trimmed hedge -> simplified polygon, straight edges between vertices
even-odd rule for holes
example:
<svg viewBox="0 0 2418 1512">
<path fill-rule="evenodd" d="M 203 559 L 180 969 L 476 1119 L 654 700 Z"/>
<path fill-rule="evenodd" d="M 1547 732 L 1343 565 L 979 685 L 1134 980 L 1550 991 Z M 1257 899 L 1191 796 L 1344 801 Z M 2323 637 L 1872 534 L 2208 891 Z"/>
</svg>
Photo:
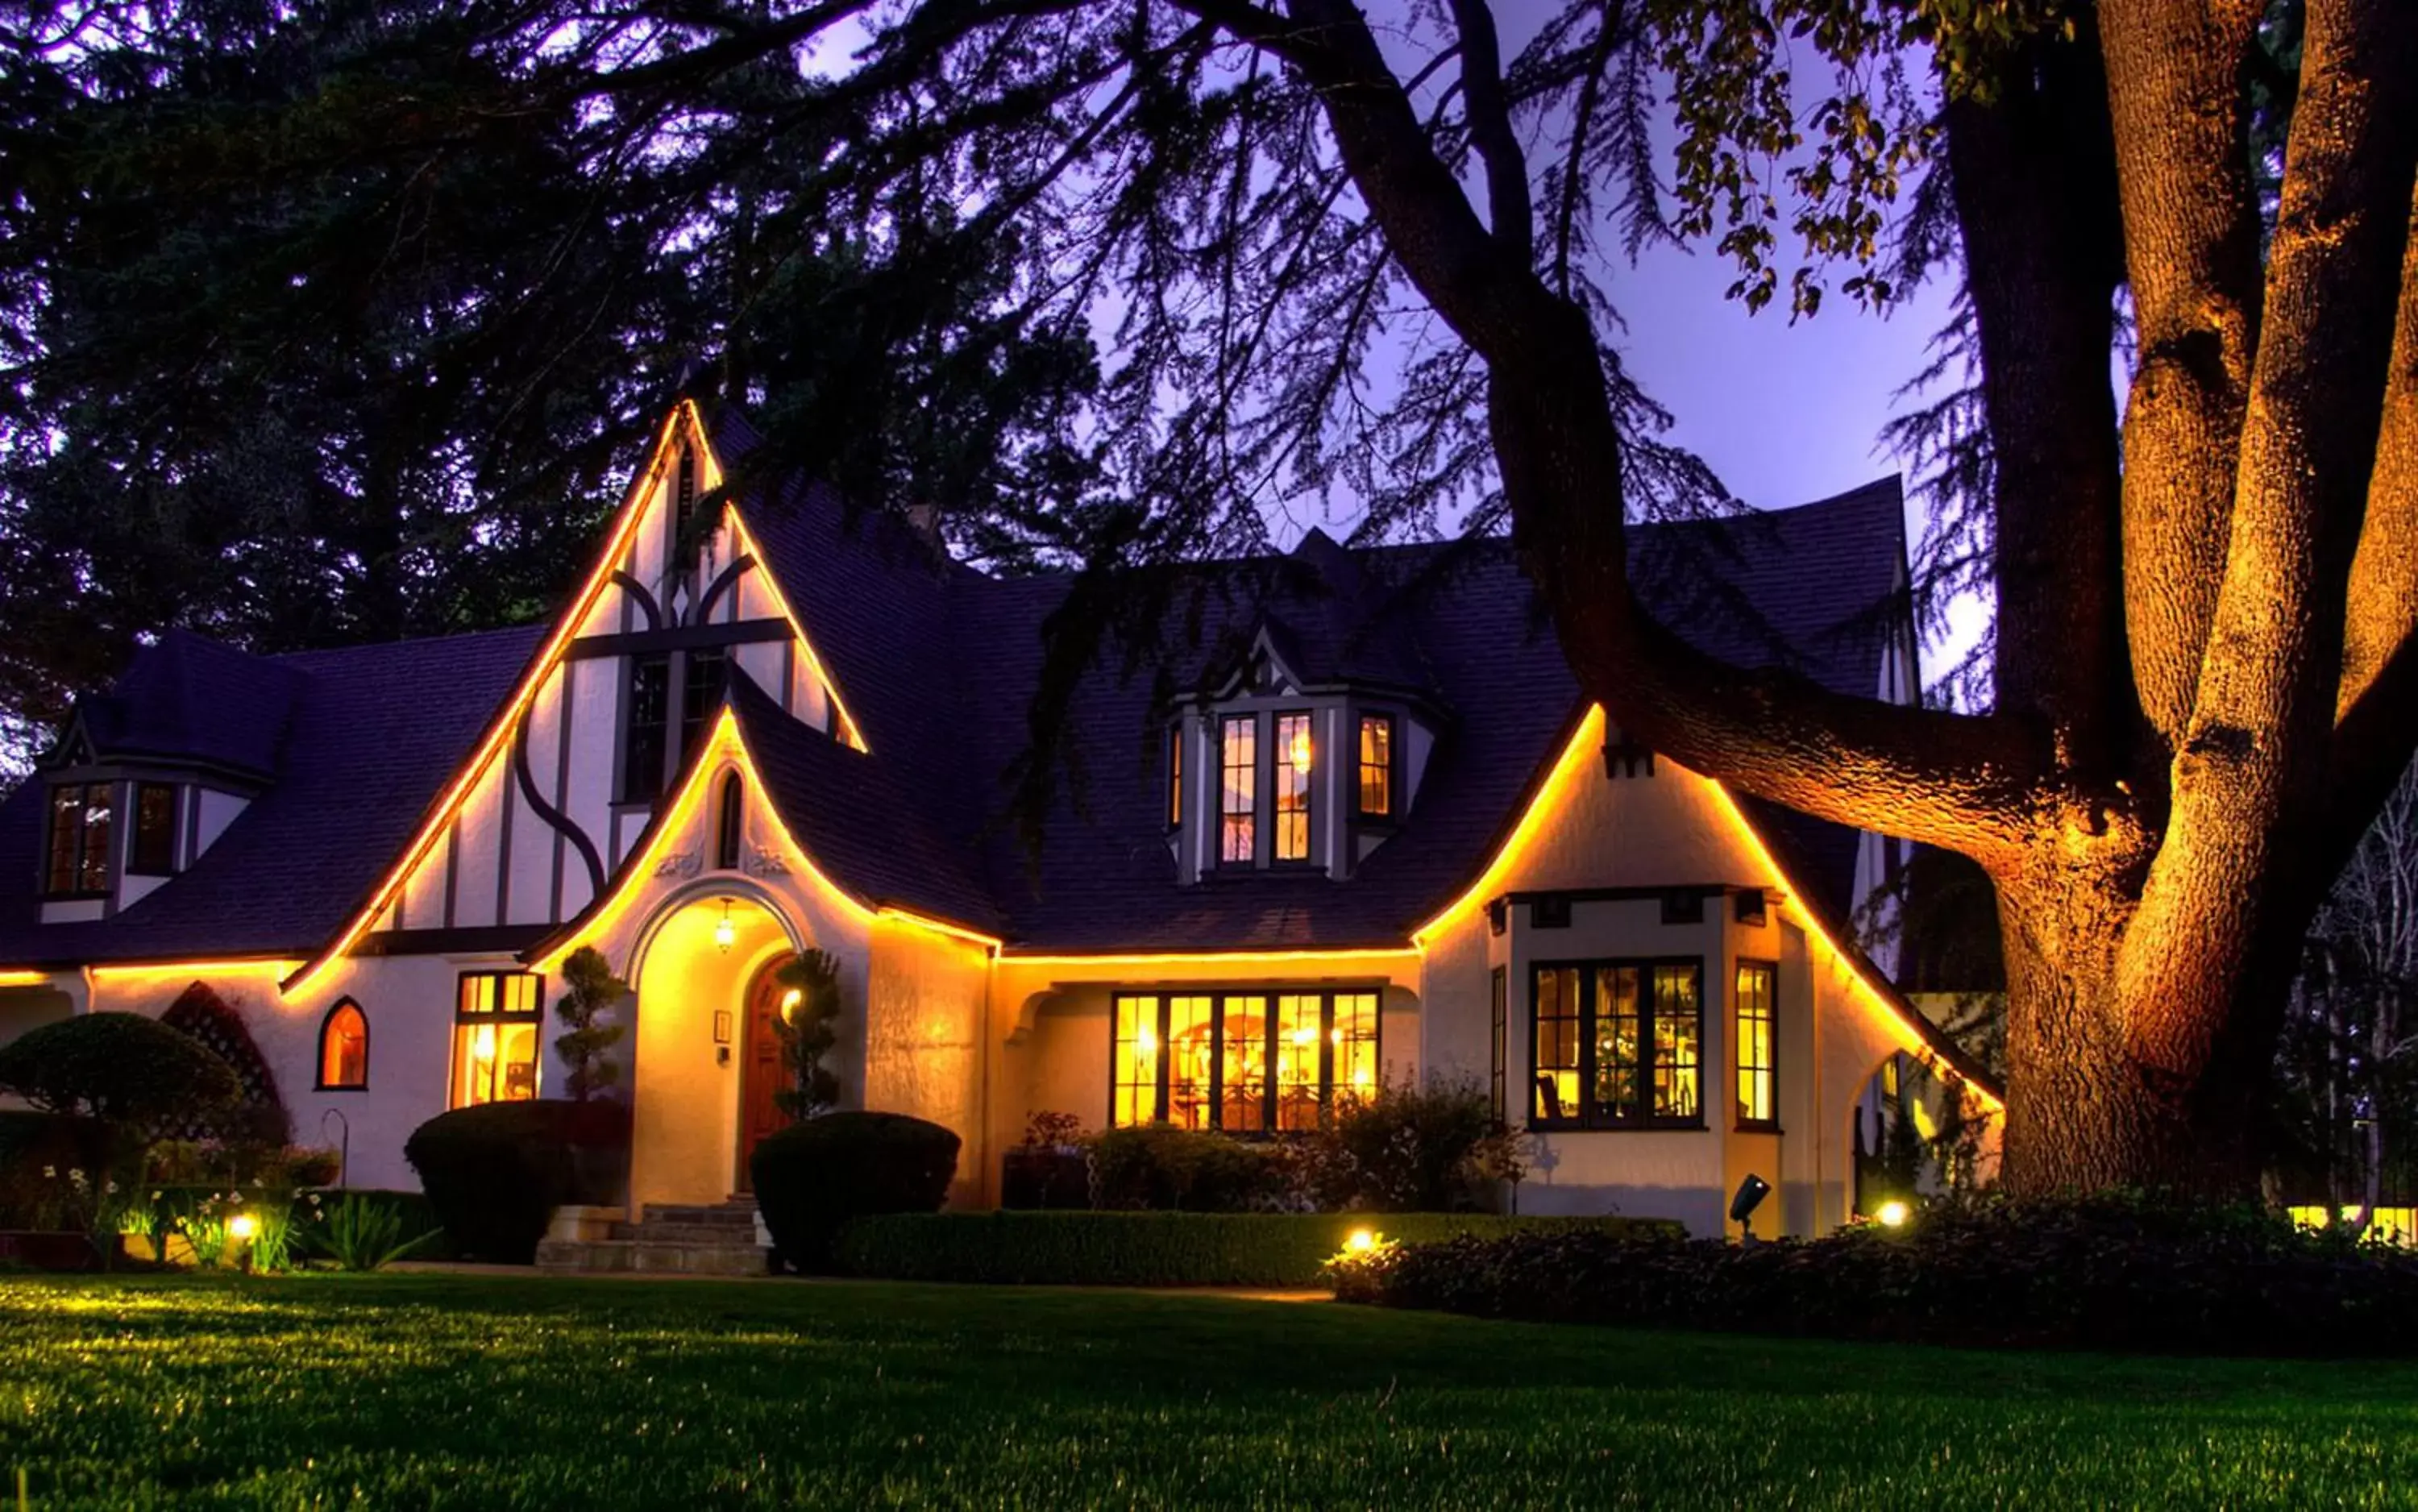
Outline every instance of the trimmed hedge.
<svg viewBox="0 0 2418 1512">
<path fill-rule="evenodd" d="M 1735 1246 L 1720 1241 L 1664 1238 L 1623 1244 L 1584 1232 L 1533 1232 L 1400 1249 L 1341 1268 L 1338 1300 L 1528 1321 L 1645 1325 L 1963 1345 L 2257 1354 L 2418 1353 L 2418 1253 L 2296 1229 L 2286 1218 L 2256 1209 L 2179 1206 L 2122 1194 L 2019 1201 L 1993 1199 L 1937 1206 L 1902 1232 L 1863 1227 L 1818 1239 Z"/>
<path fill-rule="evenodd" d="M 898 1280 L 1110 1286 L 1203 1286 L 1315 1287 L 1329 1278 L 1324 1267 L 1356 1229 L 1369 1229 L 1386 1240 L 1417 1245 L 1462 1235 L 1581 1234 L 1615 1244 L 1681 1232 L 1664 1221 L 1611 1217 L 1542 1217 L 1443 1214 L 1239 1214 L 1002 1211 L 855 1218 L 841 1229 L 834 1257 L 845 1274 Z"/>
<path fill-rule="evenodd" d="M 940 1208 L 954 1178 L 961 1138 L 944 1126 L 900 1113 L 849 1110 L 825 1114 L 778 1130 L 759 1140 L 749 1162 L 756 1198 L 778 1261 L 810 1272 L 829 1269 L 835 1239 L 849 1220 L 878 1214 L 930 1214 Z"/>
<path fill-rule="evenodd" d="M 419 1126 L 404 1148 L 454 1250 L 462 1257 L 501 1263 L 529 1264 L 557 1207 L 569 1202 L 615 1202 L 627 1171 L 631 1113 L 625 1105 L 603 1101 L 540 1100 L 494 1103 L 449 1111 Z"/>
<path fill-rule="evenodd" d="M 241 1092 L 235 1074 L 219 1055 L 189 1034 L 137 1013 L 101 1012 L 83 1014 L 38 1027 L 0 1048 L 0 1090 L 15 1093 L 39 1110 L 88 1116 L 147 1136 L 161 1134 L 235 1100 Z"/>
</svg>

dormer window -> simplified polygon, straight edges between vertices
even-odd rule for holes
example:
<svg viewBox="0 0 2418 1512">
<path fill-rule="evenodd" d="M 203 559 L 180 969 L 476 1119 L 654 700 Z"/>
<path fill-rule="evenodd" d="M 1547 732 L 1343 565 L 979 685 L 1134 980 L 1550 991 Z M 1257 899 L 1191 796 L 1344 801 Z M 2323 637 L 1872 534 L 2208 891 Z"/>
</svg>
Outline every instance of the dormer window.
<svg viewBox="0 0 2418 1512">
<path fill-rule="evenodd" d="M 1310 782 L 1314 752 L 1308 712 L 1279 714 L 1276 721 L 1276 859 L 1280 862 L 1307 861 L 1310 856 Z"/>
<path fill-rule="evenodd" d="M 1358 721 L 1357 780 L 1357 812 L 1365 817 L 1388 818 L 1394 817 L 1394 721 L 1390 715 L 1364 714 Z"/>
<path fill-rule="evenodd" d="M 1257 793 L 1258 754 L 1257 715 L 1232 715 L 1221 720 L 1221 812 L 1219 858 L 1224 863 L 1255 863 L 1258 854 Z"/>
<path fill-rule="evenodd" d="M 176 786 L 167 783 L 141 782 L 134 786 L 132 842 L 129 859 L 129 872 L 135 876 L 162 877 L 173 875 L 176 869 L 176 842 L 177 797 Z"/>
<path fill-rule="evenodd" d="M 59 784 L 52 787 L 45 891 L 52 898 L 106 895 L 110 886 L 110 852 L 114 829 L 113 788 L 108 783 Z"/>
</svg>

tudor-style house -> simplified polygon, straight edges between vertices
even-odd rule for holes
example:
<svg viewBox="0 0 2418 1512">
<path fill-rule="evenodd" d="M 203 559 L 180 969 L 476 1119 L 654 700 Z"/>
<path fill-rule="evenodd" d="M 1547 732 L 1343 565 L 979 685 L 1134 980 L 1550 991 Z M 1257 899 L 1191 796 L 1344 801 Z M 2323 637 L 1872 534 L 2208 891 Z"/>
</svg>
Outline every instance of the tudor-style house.
<svg viewBox="0 0 2418 1512">
<path fill-rule="evenodd" d="M 344 1119 L 351 1185 L 413 1186 L 403 1141 L 444 1108 L 558 1091 L 549 1016 L 568 954 L 592 944 L 630 985 L 620 1092 L 634 1105 L 633 1204 L 716 1203 L 744 1187 L 750 1147 L 773 1125 L 773 971 L 809 946 L 840 961 L 845 1101 L 938 1120 L 964 1138 L 956 1203 L 996 1202 L 1002 1153 L 1037 1110 L 1282 1138 L 1385 1078 L 1466 1078 L 1535 1143 L 1521 1210 L 1665 1215 L 1719 1234 L 1730 1192 L 1752 1171 L 1778 1188 L 1757 1231 L 1818 1232 L 1849 1217 L 1857 1103 L 1875 1069 L 1902 1053 L 1981 1077 L 1849 941 L 1848 918 L 1888 863 L 1886 844 L 1750 801 L 1626 740 L 1584 699 L 1507 546 L 1344 548 L 1313 530 L 1268 588 L 1213 592 L 1201 649 L 1172 681 L 1095 668 L 1069 706 L 1073 754 L 1035 848 L 1003 815 L 1062 576 L 997 578 L 951 560 L 908 523 L 804 486 L 720 486 L 758 438 L 730 407 L 684 398 L 671 407 L 574 595 L 543 627 L 268 657 L 172 633 L 143 649 L 113 691 L 83 700 L 39 771 L 0 807 L 0 1038 L 74 1012 L 161 1012 L 199 981 L 244 1016 L 305 1138 Z M 1893 481 L 1790 512 L 1641 530 L 1640 575 L 1669 622 L 1732 659 L 1790 663 L 1841 692 L 1908 701 L 1918 693 L 1905 574 L 1901 497 Z"/>
</svg>

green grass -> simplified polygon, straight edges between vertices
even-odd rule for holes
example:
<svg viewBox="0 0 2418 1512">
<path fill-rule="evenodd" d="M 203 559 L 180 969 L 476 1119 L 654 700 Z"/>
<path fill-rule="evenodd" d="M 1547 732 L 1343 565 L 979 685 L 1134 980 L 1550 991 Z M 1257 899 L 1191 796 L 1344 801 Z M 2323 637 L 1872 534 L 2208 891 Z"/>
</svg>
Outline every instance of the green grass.
<svg viewBox="0 0 2418 1512">
<path fill-rule="evenodd" d="M 2418 1502 L 2418 1367 L 2002 1354 L 1537 1326 L 1216 1297 L 859 1284 L 635 1283 L 426 1275 L 268 1281 L 0 1279 L 0 1508 L 24 1468 L 33 1506 L 709 1507 L 766 1504 L 1829 1507 L 2390 1506 Z"/>
</svg>

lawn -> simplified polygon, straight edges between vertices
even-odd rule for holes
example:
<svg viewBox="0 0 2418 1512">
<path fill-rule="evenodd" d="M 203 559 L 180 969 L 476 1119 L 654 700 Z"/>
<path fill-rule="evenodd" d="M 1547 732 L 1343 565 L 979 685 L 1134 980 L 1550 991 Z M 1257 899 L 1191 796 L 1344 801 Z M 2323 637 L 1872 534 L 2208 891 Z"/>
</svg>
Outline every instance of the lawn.
<svg viewBox="0 0 2418 1512">
<path fill-rule="evenodd" d="M 2395 1505 L 2418 1500 L 2418 1367 L 1997 1354 L 1538 1326 L 1205 1296 L 806 1283 L 641 1283 L 425 1275 L 263 1281 L 0 1279 L 0 1488 L 26 1470 L 32 1506 L 705 1507 L 762 1504 L 1833 1506 Z"/>
</svg>

